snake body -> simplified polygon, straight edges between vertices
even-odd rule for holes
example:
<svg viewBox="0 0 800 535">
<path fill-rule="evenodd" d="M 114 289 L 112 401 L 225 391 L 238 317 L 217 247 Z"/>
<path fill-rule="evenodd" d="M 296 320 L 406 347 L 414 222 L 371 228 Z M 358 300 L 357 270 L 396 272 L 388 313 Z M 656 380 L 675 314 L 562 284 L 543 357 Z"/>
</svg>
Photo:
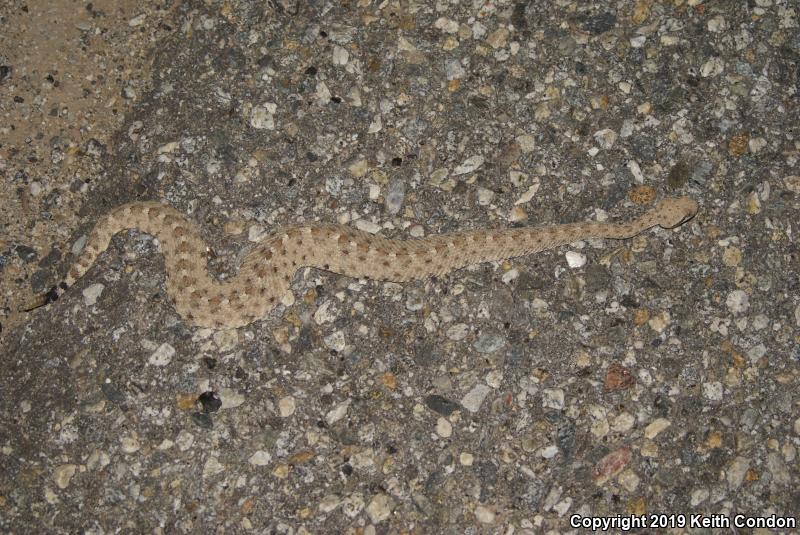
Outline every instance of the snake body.
<svg viewBox="0 0 800 535">
<path fill-rule="evenodd" d="M 315 223 L 282 228 L 260 241 L 244 259 L 235 277 L 221 282 L 212 277 L 207 270 L 205 253 L 207 246 L 194 223 L 176 209 L 158 202 L 136 202 L 120 206 L 99 219 L 80 254 L 62 282 L 38 298 L 26 311 L 53 302 L 86 273 L 116 233 L 133 228 L 156 237 L 165 257 L 167 294 L 177 312 L 188 322 L 196 326 L 219 329 L 240 327 L 265 317 L 288 291 L 295 272 L 301 267 L 312 267 L 342 274 L 351 277 L 400 282 L 442 275 L 469 265 L 527 255 L 591 237 L 618 239 L 630 238 L 655 225 L 670 228 L 680 225 L 695 215 L 699 205 L 688 197 L 666 199 L 630 223 L 581 222 L 546 227 L 464 231 L 415 239 L 399 240 L 389 239 L 341 225 Z"/>
</svg>

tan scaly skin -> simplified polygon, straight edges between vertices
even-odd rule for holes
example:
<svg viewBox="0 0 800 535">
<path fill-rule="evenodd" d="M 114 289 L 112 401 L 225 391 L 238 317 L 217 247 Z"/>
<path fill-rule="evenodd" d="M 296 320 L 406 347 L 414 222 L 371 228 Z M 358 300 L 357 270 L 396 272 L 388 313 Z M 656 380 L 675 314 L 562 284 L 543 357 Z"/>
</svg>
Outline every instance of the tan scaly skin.
<svg viewBox="0 0 800 535">
<path fill-rule="evenodd" d="M 218 281 L 208 274 L 204 252 L 208 249 L 194 223 L 172 207 L 156 202 L 135 202 L 118 207 L 98 221 L 83 250 L 63 281 L 45 294 L 41 295 L 24 310 L 29 311 L 54 301 L 88 270 L 109 244 L 113 235 L 127 229 L 135 229 L 157 237 L 165 258 L 167 292 L 177 312 L 192 325 L 219 329 L 240 327 L 265 317 L 288 291 L 295 272 L 302 267 L 313 267 L 359 278 L 399 282 L 438 276 L 474 264 L 523 256 L 592 237 L 619 239 L 630 238 L 656 225 L 666 228 L 679 226 L 693 217 L 698 209 L 697 202 L 687 197 L 666 199 L 640 217 L 627 224 L 584 222 L 545 227 L 466 231 L 417 239 L 391 240 L 341 225 L 309 224 L 283 228 L 261 241 L 245 258 L 236 276 L 224 282 Z"/>
</svg>

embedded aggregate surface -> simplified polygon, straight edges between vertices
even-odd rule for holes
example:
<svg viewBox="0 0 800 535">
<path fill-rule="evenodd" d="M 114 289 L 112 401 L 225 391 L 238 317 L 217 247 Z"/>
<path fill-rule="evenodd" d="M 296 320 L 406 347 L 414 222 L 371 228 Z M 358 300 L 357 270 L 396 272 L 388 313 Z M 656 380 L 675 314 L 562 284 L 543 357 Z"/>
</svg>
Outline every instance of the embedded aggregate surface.
<svg viewBox="0 0 800 535">
<path fill-rule="evenodd" d="M 798 512 L 800 297 L 797 227 L 800 220 L 798 10 L 792 2 L 768 0 L 745 2 L 304 2 L 80 3 L 5 3 L 0 14 L 9 32 L 0 36 L 0 354 L 0 531 L 12 533 L 577 533 L 569 518 L 662 514 L 790 517 Z M 393 237 L 413 237 L 455 230 L 631 218 L 666 195 L 690 195 L 702 205 L 697 218 L 675 230 L 653 230 L 627 242 L 589 240 L 525 258 L 466 269 L 438 279 L 399 285 L 352 279 L 317 270 L 302 271 L 292 283 L 292 294 L 270 318 L 236 331 L 195 330 L 179 319 L 164 293 L 164 263 L 151 236 L 120 234 L 87 275 L 54 305 L 25 315 L 15 312 L 28 298 L 60 280 L 98 217 L 125 201 L 164 199 L 199 223 L 212 246 L 209 267 L 216 277 L 231 273 L 246 248 L 274 227 L 302 222 L 336 222 Z M 674 528 L 674 533 L 730 533 L 730 528 Z"/>
</svg>

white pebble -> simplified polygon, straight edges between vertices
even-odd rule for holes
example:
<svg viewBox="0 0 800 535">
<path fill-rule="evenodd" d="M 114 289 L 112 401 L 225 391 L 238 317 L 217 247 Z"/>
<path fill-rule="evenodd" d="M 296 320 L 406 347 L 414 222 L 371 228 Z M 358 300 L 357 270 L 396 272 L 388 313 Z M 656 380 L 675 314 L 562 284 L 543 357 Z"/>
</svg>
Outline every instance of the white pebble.
<svg viewBox="0 0 800 535">
<path fill-rule="evenodd" d="M 717 15 L 708 20 L 707 25 L 708 31 L 712 32 L 717 33 L 721 32 L 725 30 L 727 26 L 725 19 L 721 15 Z"/>
<path fill-rule="evenodd" d="M 445 17 L 441 17 L 435 21 L 434 26 L 438 29 L 444 32 L 453 34 L 458 32 L 459 26 L 457 22 L 452 20 Z"/>
<path fill-rule="evenodd" d="M 329 513 L 335 510 L 342 502 L 339 496 L 333 494 L 329 494 L 324 496 L 322 500 L 319 504 L 318 509 L 323 513 Z"/>
<path fill-rule="evenodd" d="M 531 308 L 534 312 L 538 314 L 542 314 L 546 312 L 549 308 L 549 304 L 545 301 L 539 298 L 534 298 L 531 302 Z"/>
<path fill-rule="evenodd" d="M 475 414 L 479 410 L 481 405 L 491 389 L 486 384 L 476 384 L 462 399 L 460 404 L 469 411 Z"/>
<path fill-rule="evenodd" d="M 369 191 L 368 195 L 370 200 L 374 201 L 377 200 L 380 195 L 381 189 L 379 185 L 375 184 L 370 184 L 369 187 Z"/>
<path fill-rule="evenodd" d="M 365 503 L 362 494 L 356 493 L 346 498 L 342 502 L 342 511 L 350 518 L 354 518 L 364 509 Z"/>
<path fill-rule="evenodd" d="M 538 177 L 534 179 L 534 183 L 515 201 L 515 205 L 517 205 L 529 202 L 539 190 L 540 184 Z"/>
<path fill-rule="evenodd" d="M 175 441 L 178 446 L 179 450 L 183 452 L 188 451 L 192 446 L 194 442 L 195 438 L 193 434 L 187 431 L 183 430 L 178 434 Z"/>
<path fill-rule="evenodd" d="M 220 352 L 225 352 L 233 350 L 239 343 L 238 331 L 235 329 L 229 329 L 225 330 L 214 332 L 213 337 L 214 344 L 215 344 Z"/>
<path fill-rule="evenodd" d="M 529 153 L 535 150 L 535 140 L 534 136 L 526 134 L 526 135 L 517 136 L 516 141 L 518 146 L 523 153 Z"/>
<path fill-rule="evenodd" d="M 245 399 L 244 395 L 236 390 L 229 388 L 221 388 L 219 391 L 219 396 L 222 402 L 220 409 L 228 409 L 240 406 L 244 403 Z"/>
<path fill-rule="evenodd" d="M 564 255 L 570 268 L 579 268 L 585 265 L 587 261 L 586 256 L 581 253 L 574 251 L 569 251 Z"/>
<path fill-rule="evenodd" d="M 344 48 L 338 45 L 334 45 L 332 58 L 334 65 L 346 65 L 349 60 L 349 52 Z"/>
<path fill-rule="evenodd" d="M 225 466 L 215 457 L 210 457 L 206 462 L 203 468 L 202 475 L 203 478 L 213 477 L 213 476 L 221 473 L 225 470 Z"/>
<path fill-rule="evenodd" d="M 326 415 L 325 419 L 327 424 L 331 425 L 337 422 L 343 418 L 347 412 L 348 408 L 351 403 L 351 399 L 345 401 L 340 403 L 330 411 Z"/>
<path fill-rule="evenodd" d="M 275 128 L 273 113 L 276 111 L 276 105 L 272 103 L 267 103 L 263 105 L 254 107 L 251 112 L 250 119 L 250 124 L 253 128 L 260 129 L 266 129 L 271 130 Z"/>
<path fill-rule="evenodd" d="M 467 336 L 469 332 L 469 326 L 463 323 L 459 323 L 453 325 L 447 329 L 446 333 L 445 333 L 448 339 L 455 341 L 463 340 Z"/>
<path fill-rule="evenodd" d="M 660 39 L 662 45 L 667 46 L 672 46 L 677 45 L 680 41 L 680 40 L 677 36 L 671 35 L 662 35 Z"/>
<path fill-rule="evenodd" d="M 564 391 L 559 388 L 553 388 L 551 389 L 544 389 L 542 393 L 542 403 L 543 407 L 559 410 L 563 410 L 565 403 L 565 398 Z"/>
<path fill-rule="evenodd" d="M 703 394 L 706 399 L 713 401 L 718 401 L 722 400 L 723 396 L 723 386 L 721 382 L 713 382 L 703 383 Z"/>
<path fill-rule="evenodd" d="M 669 324 L 671 319 L 671 315 L 667 311 L 663 311 L 648 320 L 648 324 L 650 328 L 659 333 L 663 333 Z"/>
<path fill-rule="evenodd" d="M 769 326 L 770 321 L 768 317 L 762 314 L 757 314 L 753 319 L 753 330 L 759 331 L 764 329 Z"/>
<path fill-rule="evenodd" d="M 436 423 L 436 434 L 442 438 L 449 438 L 452 434 L 452 425 L 445 417 L 439 417 Z"/>
<path fill-rule="evenodd" d="M 706 78 L 716 76 L 722 73 L 725 65 L 721 58 L 717 57 L 712 57 L 701 66 L 700 72 L 701 76 Z"/>
<path fill-rule="evenodd" d="M 634 492 L 640 483 L 640 478 L 631 470 L 624 470 L 618 477 L 618 481 L 624 488 L 630 492 Z"/>
<path fill-rule="evenodd" d="M 331 100 L 332 94 L 326 83 L 323 80 L 317 83 L 315 96 L 317 101 L 318 105 L 323 106 L 327 105 Z"/>
<path fill-rule="evenodd" d="M 346 344 L 345 337 L 343 332 L 339 330 L 332 333 L 324 338 L 324 342 L 326 346 L 330 349 L 340 352 L 345 348 Z"/>
<path fill-rule="evenodd" d="M 480 155 L 476 155 L 467 159 L 452 172 L 455 176 L 470 173 L 476 170 L 483 165 L 484 161 L 484 157 Z"/>
<path fill-rule="evenodd" d="M 284 418 L 291 416 L 295 411 L 296 406 L 294 396 L 285 396 L 279 400 L 278 404 L 280 416 Z"/>
<path fill-rule="evenodd" d="M 554 445 L 550 445 L 542 449 L 540 453 L 543 458 L 548 459 L 554 458 L 559 452 L 558 447 Z"/>
<path fill-rule="evenodd" d="M 128 25 L 131 27 L 135 27 L 139 26 L 144 23 L 145 20 L 147 15 L 143 13 L 132 18 L 128 21 Z"/>
<path fill-rule="evenodd" d="M 642 35 L 643 36 L 637 36 L 630 39 L 629 41 L 632 48 L 639 48 L 643 47 L 646 41 L 647 37 Z"/>
<path fill-rule="evenodd" d="M 83 249 L 88 239 L 87 235 L 83 235 L 75 241 L 71 249 L 72 255 L 78 255 Z"/>
<path fill-rule="evenodd" d="M 733 459 L 733 461 L 728 465 L 726 477 L 730 489 L 736 489 L 741 486 L 742 483 L 749 468 L 751 461 L 743 456 L 738 456 Z"/>
<path fill-rule="evenodd" d="M 251 465 L 258 466 L 264 466 L 270 463 L 272 457 L 270 453 L 263 450 L 258 450 L 252 454 L 248 460 Z"/>
<path fill-rule="evenodd" d="M 664 418 L 657 418 L 646 427 L 644 431 L 644 437 L 648 439 L 653 439 L 660 433 L 671 425 L 671 423 L 668 419 Z"/>
<path fill-rule="evenodd" d="M 165 144 L 161 146 L 157 149 L 157 154 L 161 154 L 170 153 L 174 152 L 180 145 L 178 141 L 173 141 Z"/>
<path fill-rule="evenodd" d="M 382 120 L 380 115 L 375 115 L 373 119 L 368 128 L 368 133 L 372 134 L 378 132 L 382 130 Z"/>
<path fill-rule="evenodd" d="M 337 313 L 332 301 L 328 300 L 318 307 L 317 311 L 314 313 L 313 318 L 317 325 L 321 325 L 327 323 L 332 323 L 337 317 Z"/>
<path fill-rule="evenodd" d="M 482 187 L 478 189 L 478 204 L 482 206 L 486 206 L 490 204 L 495 197 L 495 193 L 488 189 Z"/>
<path fill-rule="evenodd" d="M 374 234 L 378 233 L 381 229 L 381 226 L 375 223 L 371 222 L 367 220 L 360 219 L 355 222 L 356 228 L 360 230 Z"/>
<path fill-rule="evenodd" d="M 619 134 L 610 129 L 606 128 L 596 132 L 594 135 L 594 138 L 601 147 L 605 149 L 610 149 L 615 143 Z"/>
<path fill-rule="evenodd" d="M 756 153 L 768 145 L 767 140 L 762 137 L 750 138 L 748 145 L 751 153 Z"/>
<path fill-rule="evenodd" d="M 478 505 L 475 509 L 475 515 L 478 521 L 485 524 L 489 524 L 494 522 L 495 518 L 495 512 L 488 508 L 482 505 Z"/>
<path fill-rule="evenodd" d="M 503 373 L 497 370 L 492 370 L 486 375 L 485 380 L 486 384 L 492 388 L 498 389 L 502 385 L 503 377 Z"/>
<path fill-rule="evenodd" d="M 283 306 L 289 307 L 295 304 L 295 299 L 294 295 L 290 289 L 288 292 L 287 292 L 282 296 L 280 301 Z"/>
<path fill-rule="evenodd" d="M 730 311 L 736 314 L 744 313 L 749 309 L 749 296 L 744 290 L 734 290 L 727 295 L 726 304 Z"/>
<path fill-rule="evenodd" d="M 148 360 L 149 364 L 156 366 L 165 366 L 170 363 L 176 352 L 174 348 L 169 343 L 163 343 L 152 353 Z"/>
<path fill-rule="evenodd" d="M 95 283 L 84 289 L 82 293 L 83 295 L 84 304 L 87 306 L 93 306 L 97 301 L 104 289 L 104 285 L 100 283 Z"/>
<path fill-rule="evenodd" d="M 370 502 L 366 509 L 367 514 L 370 520 L 373 524 L 377 524 L 389 518 L 394 505 L 392 498 L 385 494 L 378 494 Z"/>
<path fill-rule="evenodd" d="M 60 489 L 64 489 L 68 486 L 71 479 L 76 472 L 77 466 L 73 464 L 64 464 L 55 469 L 53 478 L 55 483 Z"/>
<path fill-rule="evenodd" d="M 767 350 L 764 344 L 759 344 L 747 350 L 747 356 L 750 362 L 754 364 L 766 354 Z"/>
<path fill-rule="evenodd" d="M 135 432 L 128 435 L 125 435 L 120 438 L 121 448 L 123 452 L 128 454 L 137 452 L 141 447 L 138 436 Z"/>
<path fill-rule="evenodd" d="M 524 182 L 528 179 L 528 175 L 519 171 L 511 170 L 509 173 L 509 178 L 512 184 L 516 187 L 521 187 Z M 537 176 L 533 179 L 538 182 L 539 180 Z"/>
<path fill-rule="evenodd" d="M 633 176 L 635 181 L 640 184 L 644 183 L 644 176 L 641 170 L 640 166 L 636 160 L 632 159 L 628 161 L 627 166 Z"/>
</svg>

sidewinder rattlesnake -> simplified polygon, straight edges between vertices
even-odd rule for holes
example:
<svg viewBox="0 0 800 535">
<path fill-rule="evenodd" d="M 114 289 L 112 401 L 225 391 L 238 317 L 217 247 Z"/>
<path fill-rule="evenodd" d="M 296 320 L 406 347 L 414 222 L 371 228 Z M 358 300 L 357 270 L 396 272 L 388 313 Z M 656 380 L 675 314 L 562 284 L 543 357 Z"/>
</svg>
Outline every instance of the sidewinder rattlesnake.
<svg viewBox="0 0 800 535">
<path fill-rule="evenodd" d="M 698 209 L 697 202 L 687 197 L 665 199 L 638 218 L 626 224 L 584 222 L 537 228 L 521 228 L 465 231 L 416 239 L 399 240 L 389 239 L 341 225 L 313 223 L 282 228 L 258 243 L 243 261 L 237 275 L 224 282 L 217 281 L 207 271 L 204 253 L 207 247 L 195 224 L 176 209 L 158 202 L 136 202 L 120 206 L 104 216 L 97 222 L 78 258 L 63 281 L 26 307 L 27 311 L 53 302 L 89 269 L 101 253 L 106 250 L 113 235 L 125 229 L 137 229 L 158 238 L 165 258 L 167 293 L 177 312 L 192 325 L 219 329 L 240 327 L 265 317 L 288 291 L 295 272 L 302 267 L 312 267 L 339 273 L 351 277 L 400 282 L 440 275 L 474 264 L 527 255 L 591 237 L 618 239 L 630 238 L 656 225 L 666 228 L 679 226 L 693 217 Z"/>
</svg>

